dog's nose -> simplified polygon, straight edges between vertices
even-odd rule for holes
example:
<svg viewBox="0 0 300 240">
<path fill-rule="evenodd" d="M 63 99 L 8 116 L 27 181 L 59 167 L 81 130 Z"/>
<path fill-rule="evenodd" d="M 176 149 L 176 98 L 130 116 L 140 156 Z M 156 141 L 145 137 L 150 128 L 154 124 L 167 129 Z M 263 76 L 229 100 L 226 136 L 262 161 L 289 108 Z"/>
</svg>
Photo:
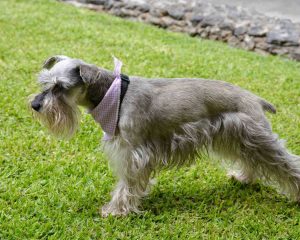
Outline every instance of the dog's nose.
<svg viewBox="0 0 300 240">
<path fill-rule="evenodd" d="M 38 113 L 41 108 L 41 104 L 38 102 L 34 101 L 31 103 L 31 107 L 36 111 L 37 111 Z"/>
</svg>

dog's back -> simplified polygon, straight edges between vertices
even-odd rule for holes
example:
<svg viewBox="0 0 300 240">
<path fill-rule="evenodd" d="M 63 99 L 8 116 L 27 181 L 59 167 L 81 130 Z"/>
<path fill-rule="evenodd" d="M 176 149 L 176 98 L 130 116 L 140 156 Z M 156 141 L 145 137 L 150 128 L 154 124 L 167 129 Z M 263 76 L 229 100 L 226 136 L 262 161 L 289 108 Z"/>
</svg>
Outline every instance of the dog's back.
<svg viewBox="0 0 300 240">
<path fill-rule="evenodd" d="M 137 106 L 135 103 L 139 103 L 138 108 L 140 109 L 143 105 L 144 117 L 153 121 L 157 124 L 166 125 L 165 127 L 170 127 L 179 126 L 184 123 L 197 121 L 200 119 L 212 117 L 222 113 L 239 112 L 244 113 L 259 121 L 264 117 L 263 111 L 268 110 L 275 113 L 275 108 L 268 102 L 250 92 L 239 87 L 223 81 L 200 79 L 149 79 L 132 77 L 130 87 L 129 85 L 128 93 L 123 104 L 124 108 L 123 113 L 126 113 L 126 102 L 130 107 Z M 139 111 L 137 108 L 135 111 Z"/>
</svg>

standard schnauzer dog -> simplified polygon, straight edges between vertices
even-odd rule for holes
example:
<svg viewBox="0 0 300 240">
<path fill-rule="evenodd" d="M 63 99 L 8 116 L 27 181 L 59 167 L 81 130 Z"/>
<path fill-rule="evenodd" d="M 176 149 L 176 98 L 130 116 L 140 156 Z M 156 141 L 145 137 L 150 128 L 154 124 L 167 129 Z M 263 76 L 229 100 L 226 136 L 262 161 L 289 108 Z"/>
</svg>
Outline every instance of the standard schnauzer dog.
<svg viewBox="0 0 300 240">
<path fill-rule="evenodd" d="M 109 71 L 78 59 L 74 59 L 64 56 L 55 56 L 46 60 L 38 79 L 42 87 L 42 92 L 31 101 L 31 106 L 36 117 L 56 135 L 65 136 L 71 136 L 78 127 L 80 112 L 78 106 L 82 106 L 88 110 L 106 133 L 103 142 L 103 148 L 110 160 L 110 164 L 118 178 L 118 183 L 113 192 L 111 201 L 102 208 L 102 215 L 125 215 L 131 212 L 139 212 L 140 199 L 147 194 L 151 177 L 160 169 L 190 164 L 194 162 L 201 153 L 214 153 L 224 159 L 228 159 L 238 167 L 238 171 L 232 172 L 230 176 L 243 183 L 251 183 L 259 179 L 269 184 L 277 183 L 282 192 L 287 194 L 295 201 L 300 201 L 300 157 L 288 152 L 276 134 L 272 133 L 271 126 L 265 115 L 265 111 L 276 113 L 275 108 L 268 102 L 250 92 L 226 82 L 213 80 L 184 78 L 168 79 L 148 79 L 140 77 L 127 76 L 120 73 L 121 64 L 115 58 L 116 72 Z"/>
</svg>

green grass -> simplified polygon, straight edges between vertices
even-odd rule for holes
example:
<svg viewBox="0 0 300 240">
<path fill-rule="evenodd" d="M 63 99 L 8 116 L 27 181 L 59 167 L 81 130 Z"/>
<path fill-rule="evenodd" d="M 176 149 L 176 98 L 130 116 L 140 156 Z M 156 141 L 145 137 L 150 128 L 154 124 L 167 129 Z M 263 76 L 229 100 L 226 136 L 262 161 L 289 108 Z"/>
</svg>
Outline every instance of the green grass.
<svg viewBox="0 0 300 240">
<path fill-rule="evenodd" d="M 246 88 L 267 99 L 278 107 L 278 115 L 269 115 L 274 129 L 282 138 L 287 139 L 287 145 L 293 153 L 300 155 L 300 64 L 275 57 L 264 57 L 237 49 L 233 49 L 221 43 L 191 38 L 185 35 L 168 32 L 144 24 L 127 21 L 104 14 L 95 13 L 53 1 L 15 0 L 0 0 L 0 239 L 300 239 L 300 208 L 275 192 L 272 188 L 260 185 L 246 186 L 227 180 L 225 171 L 207 159 L 201 159 L 194 167 L 162 172 L 150 195 L 143 202 L 142 208 L 146 211 L 141 215 L 132 214 L 122 218 L 101 218 L 97 210 L 110 199 L 110 192 L 115 181 L 99 148 L 101 131 L 89 115 L 84 114 L 80 130 L 71 141 L 56 140 L 41 126 L 34 120 L 27 108 L 27 96 L 39 90 L 36 80 L 36 74 L 40 69 L 41 63 L 50 55 L 61 54 L 84 59 L 89 62 L 112 69 L 112 53 L 124 61 L 124 73 L 149 77 L 200 77 L 225 80 Z"/>
</svg>

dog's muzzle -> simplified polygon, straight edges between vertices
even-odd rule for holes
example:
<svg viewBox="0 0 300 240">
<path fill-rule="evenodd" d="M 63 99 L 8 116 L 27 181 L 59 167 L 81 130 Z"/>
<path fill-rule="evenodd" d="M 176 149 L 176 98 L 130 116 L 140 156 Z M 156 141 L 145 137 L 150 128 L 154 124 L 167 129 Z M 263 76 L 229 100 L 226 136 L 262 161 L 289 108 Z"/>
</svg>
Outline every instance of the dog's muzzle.
<svg viewBox="0 0 300 240">
<path fill-rule="evenodd" d="M 37 95 L 33 100 L 31 103 L 31 105 L 32 109 L 33 109 L 38 112 L 41 110 L 43 102 L 45 95 L 45 93 L 40 93 L 42 94 Z"/>
</svg>

